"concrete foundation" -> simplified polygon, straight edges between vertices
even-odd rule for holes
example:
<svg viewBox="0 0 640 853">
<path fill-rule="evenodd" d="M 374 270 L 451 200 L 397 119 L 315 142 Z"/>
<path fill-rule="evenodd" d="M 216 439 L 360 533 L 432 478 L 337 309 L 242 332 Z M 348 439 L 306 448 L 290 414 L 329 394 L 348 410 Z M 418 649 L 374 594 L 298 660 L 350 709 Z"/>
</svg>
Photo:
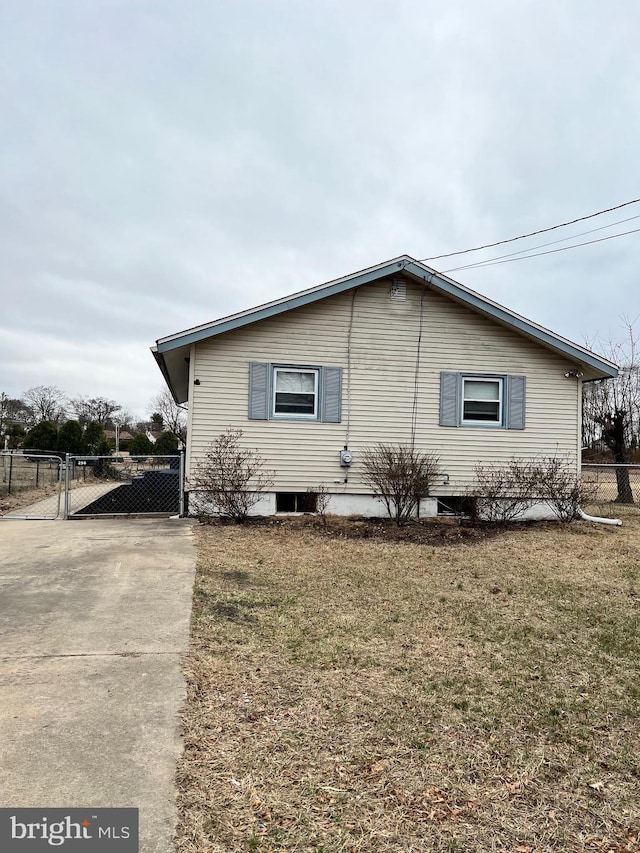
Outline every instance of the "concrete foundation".
<svg viewBox="0 0 640 853">
<path fill-rule="evenodd" d="M 383 501 L 371 495 L 361 494 L 334 493 L 329 495 L 327 514 L 343 516 L 381 517 L 387 516 L 386 508 Z M 270 516 L 276 514 L 276 492 L 262 493 L 250 513 L 251 516 Z M 529 507 L 518 520 L 547 520 L 556 518 L 547 503 L 532 501 Z M 197 514 L 202 513 L 216 515 L 215 509 L 212 504 L 192 493 L 189 499 L 190 514 Z M 421 500 L 418 514 L 420 518 L 438 517 L 438 497 L 431 496 Z M 198 507 L 197 511 L 193 508 Z"/>
</svg>

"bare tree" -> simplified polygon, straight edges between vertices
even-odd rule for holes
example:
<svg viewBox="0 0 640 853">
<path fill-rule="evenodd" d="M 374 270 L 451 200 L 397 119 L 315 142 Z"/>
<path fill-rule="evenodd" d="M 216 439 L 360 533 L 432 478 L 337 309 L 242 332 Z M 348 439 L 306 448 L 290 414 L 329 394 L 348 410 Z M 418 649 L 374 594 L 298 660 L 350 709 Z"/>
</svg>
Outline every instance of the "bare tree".
<svg viewBox="0 0 640 853">
<path fill-rule="evenodd" d="M 134 415 L 123 407 L 119 412 L 111 417 L 111 421 L 115 424 L 117 422 L 122 430 L 126 430 L 132 433 L 135 431 L 135 422 Z"/>
<path fill-rule="evenodd" d="M 153 409 L 153 416 L 160 415 L 164 429 L 171 432 L 182 442 L 186 442 L 187 424 L 187 408 L 186 404 L 180 404 L 176 403 L 168 389 L 164 389 L 150 402 Z"/>
<path fill-rule="evenodd" d="M 32 414 L 30 426 L 46 420 L 58 424 L 65 416 L 66 399 L 62 391 L 54 386 L 37 386 L 27 390 L 23 395 L 24 402 Z"/>
<path fill-rule="evenodd" d="M 640 366 L 638 341 L 633 322 L 625 317 L 623 321 L 626 333 L 623 343 L 609 341 L 600 348 L 605 350 L 607 358 L 619 365 L 619 377 L 587 383 L 583 386 L 583 444 L 591 447 L 595 441 L 601 441 L 612 454 L 613 462 L 623 466 L 632 463 L 633 451 L 637 448 L 640 429 Z M 628 467 L 617 467 L 616 471 L 617 489 L 617 502 L 627 504 L 634 502 Z"/>
<path fill-rule="evenodd" d="M 0 392 L 0 434 L 6 432 L 8 428 L 16 424 L 26 424 L 32 415 L 27 409 L 21 400 L 8 397 L 5 392 Z"/>
<path fill-rule="evenodd" d="M 9 397 L 4 392 L 0 392 L 0 437 L 4 434 L 11 422 L 9 405 L 11 401 Z"/>
<path fill-rule="evenodd" d="M 78 420 L 82 424 L 86 424 L 92 422 L 96 422 L 103 426 L 115 415 L 123 408 L 113 400 L 102 397 L 87 398 L 83 397 L 72 398 L 70 404 Z"/>
</svg>

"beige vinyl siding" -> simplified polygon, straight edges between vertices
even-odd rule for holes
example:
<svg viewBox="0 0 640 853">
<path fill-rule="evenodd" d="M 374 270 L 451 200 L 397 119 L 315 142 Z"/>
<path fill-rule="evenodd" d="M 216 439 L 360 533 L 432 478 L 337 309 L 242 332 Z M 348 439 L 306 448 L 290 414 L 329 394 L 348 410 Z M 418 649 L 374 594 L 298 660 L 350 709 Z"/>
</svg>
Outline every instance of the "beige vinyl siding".
<svg viewBox="0 0 640 853">
<path fill-rule="evenodd" d="M 192 375 L 201 385 L 191 384 L 190 466 L 217 434 L 230 425 L 242 428 L 246 445 L 257 448 L 275 474 L 275 490 L 302 490 L 322 482 L 335 491 L 366 492 L 358 477 L 358 451 L 377 442 L 407 442 L 410 438 L 422 287 L 407 283 L 406 301 L 390 301 L 388 281 L 360 287 L 355 293 L 351 342 L 351 414 L 349 418 L 347 346 L 353 292 L 342 294 L 198 343 L 192 349 Z M 436 451 L 451 482 L 433 491 L 442 494 L 461 492 L 472 479 L 475 464 L 505 461 L 512 456 L 561 453 L 576 461 L 578 421 L 578 383 L 562 374 L 573 365 L 545 348 L 441 295 L 427 290 L 423 302 L 423 326 L 418 378 L 417 448 Z M 310 421 L 250 421 L 247 416 L 249 363 L 253 361 L 318 366 L 343 366 L 342 423 L 332 424 Z M 473 427 L 439 427 L 440 371 L 526 375 L 526 430 Z M 346 442 L 349 421 L 348 443 L 355 460 L 348 472 L 339 466 L 339 453 Z"/>
</svg>

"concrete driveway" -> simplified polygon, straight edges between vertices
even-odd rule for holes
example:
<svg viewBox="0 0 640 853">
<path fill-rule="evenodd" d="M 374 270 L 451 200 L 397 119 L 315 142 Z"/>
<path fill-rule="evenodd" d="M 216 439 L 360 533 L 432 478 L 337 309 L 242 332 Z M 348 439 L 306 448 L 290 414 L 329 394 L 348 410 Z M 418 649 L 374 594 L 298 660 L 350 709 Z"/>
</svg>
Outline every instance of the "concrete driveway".
<svg viewBox="0 0 640 853">
<path fill-rule="evenodd" d="M 179 659 L 187 648 L 195 558 L 190 522 L 167 519 L 98 520 L 41 522 L 0 520 L 0 805 L 16 807 L 139 807 L 141 853 L 167 853 L 173 849 L 175 764 L 181 748 L 177 715 L 185 694 Z"/>
</svg>

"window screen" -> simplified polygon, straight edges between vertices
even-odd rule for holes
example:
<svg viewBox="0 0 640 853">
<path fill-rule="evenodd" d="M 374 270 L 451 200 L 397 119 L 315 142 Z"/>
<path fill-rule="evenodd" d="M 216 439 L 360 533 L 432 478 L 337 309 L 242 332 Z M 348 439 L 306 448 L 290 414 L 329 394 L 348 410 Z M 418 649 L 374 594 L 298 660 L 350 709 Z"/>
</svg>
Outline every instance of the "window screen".
<svg viewBox="0 0 640 853">
<path fill-rule="evenodd" d="M 300 416 L 317 417 L 317 392 L 318 376 L 317 371 L 306 371 L 291 369 L 285 369 L 275 368 L 274 394 L 274 414 L 291 414 Z"/>
<path fill-rule="evenodd" d="M 500 423 L 502 416 L 501 412 L 502 396 L 502 381 L 498 379 L 485 380 L 475 379 L 463 379 L 463 421 L 468 421 Z"/>
</svg>

